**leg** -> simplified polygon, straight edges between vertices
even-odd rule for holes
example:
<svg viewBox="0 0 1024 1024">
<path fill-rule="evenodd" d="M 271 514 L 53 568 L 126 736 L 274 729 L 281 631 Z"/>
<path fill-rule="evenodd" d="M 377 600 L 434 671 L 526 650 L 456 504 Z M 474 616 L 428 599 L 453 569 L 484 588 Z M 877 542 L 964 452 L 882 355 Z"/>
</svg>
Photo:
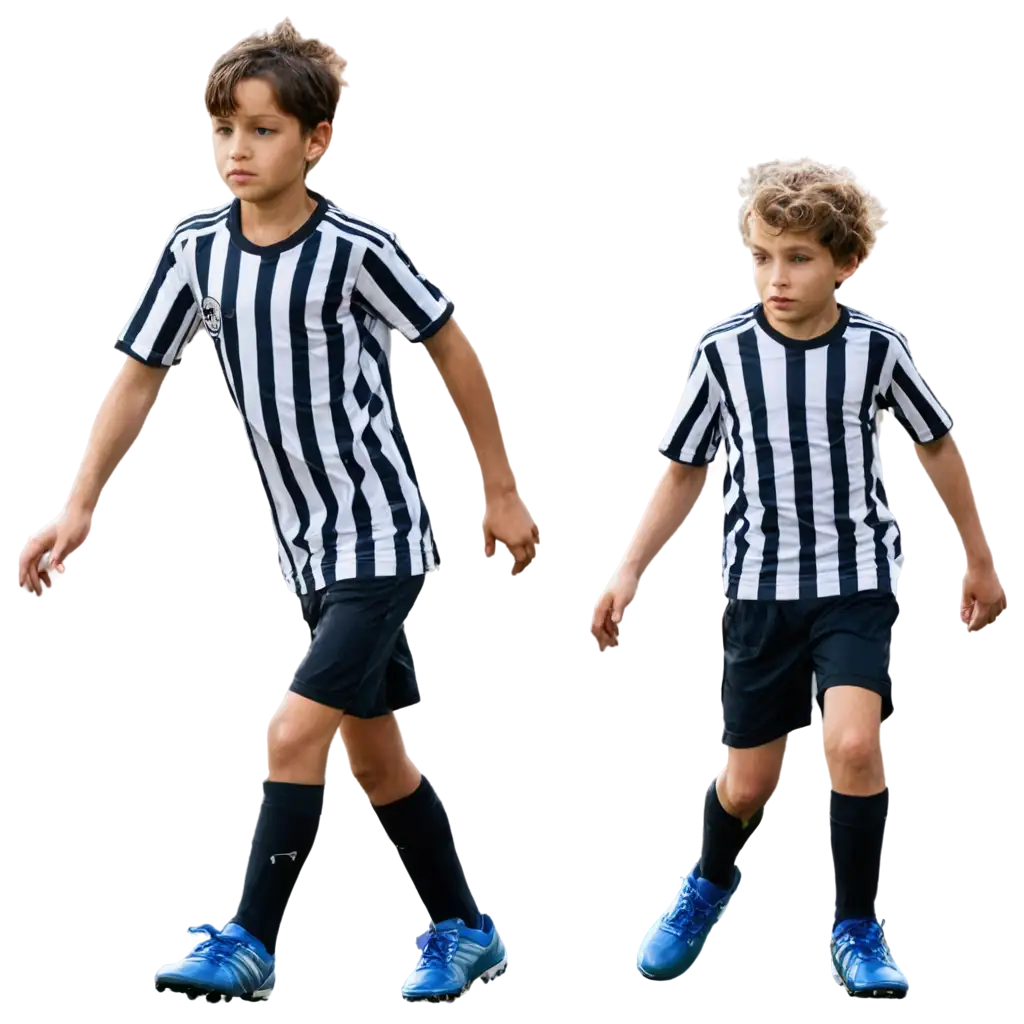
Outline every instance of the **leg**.
<svg viewBox="0 0 1024 1024">
<path fill-rule="evenodd" d="M 735 861 L 740 851 L 759 824 L 764 806 L 776 787 L 780 775 L 787 737 L 783 736 L 768 743 L 752 748 L 729 748 L 727 765 L 709 789 L 705 800 L 704 837 L 699 876 L 726 890 L 732 886 Z"/>
<path fill-rule="evenodd" d="M 195 997 L 205 993 L 211 1001 L 239 996 L 245 999 L 267 999 L 274 988 L 276 939 L 285 906 L 315 839 L 322 805 L 324 775 L 328 750 L 342 713 L 289 692 L 275 714 L 268 730 L 269 777 L 264 783 L 264 797 L 252 844 L 242 897 L 236 915 L 221 933 L 207 925 L 193 931 L 206 931 L 210 937 L 182 961 L 162 967 L 156 978 L 157 991 L 167 988 Z"/>
<path fill-rule="evenodd" d="M 458 918 L 471 928 L 479 928 L 482 920 L 467 884 L 455 848 L 447 816 L 428 780 L 422 776 L 408 757 L 394 715 L 388 714 L 364 720 L 346 714 L 340 727 L 354 776 L 363 788 L 389 837 L 395 845 L 419 895 L 435 923 Z"/>
<path fill-rule="evenodd" d="M 880 725 L 893 711 L 888 671 L 891 630 L 898 615 L 898 606 L 891 592 L 867 591 L 829 600 L 813 627 L 814 657 L 823 722 L 824 747 L 832 785 L 830 824 L 836 884 L 836 907 L 831 942 L 833 976 L 851 995 L 901 998 L 908 990 L 907 980 L 896 965 L 874 913 L 888 798 L 880 742 Z"/>
<path fill-rule="evenodd" d="M 763 807 L 778 783 L 788 733 L 810 724 L 810 672 L 806 648 L 806 631 L 801 615 L 803 607 L 787 602 L 730 599 L 723 615 L 724 670 L 722 679 L 723 741 L 728 748 L 727 766 L 709 788 L 705 799 L 703 843 L 700 862 L 686 878 L 673 906 L 647 931 L 636 962 L 643 976 L 663 980 L 679 976 L 692 966 L 710 932 L 738 888 L 740 877 L 735 858 L 761 821 Z"/>
</svg>

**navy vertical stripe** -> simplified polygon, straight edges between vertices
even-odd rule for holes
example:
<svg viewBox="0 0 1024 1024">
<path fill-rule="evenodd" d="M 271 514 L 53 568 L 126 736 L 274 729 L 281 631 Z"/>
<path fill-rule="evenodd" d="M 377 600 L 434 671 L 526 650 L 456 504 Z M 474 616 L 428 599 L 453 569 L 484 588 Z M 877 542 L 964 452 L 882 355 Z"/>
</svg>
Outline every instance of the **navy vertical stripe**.
<svg viewBox="0 0 1024 1024">
<path fill-rule="evenodd" d="M 293 471 L 284 448 L 277 400 L 271 312 L 271 301 L 279 256 L 261 256 L 254 302 L 257 368 L 259 391 L 266 439 L 273 451 L 285 489 L 297 513 L 298 527 L 291 541 L 294 546 L 306 554 L 301 574 L 306 585 L 305 592 L 313 591 L 315 586 L 311 563 L 311 550 L 306 536 L 311 520 L 308 504 Z"/>
<path fill-rule="evenodd" d="M 324 506 L 325 518 L 322 528 L 322 549 L 325 553 L 336 551 L 339 504 L 328 477 L 317 436 L 313 413 L 310 378 L 309 342 L 305 319 L 306 301 L 313 272 L 324 237 L 321 232 L 314 232 L 303 244 L 293 277 L 289 302 L 289 325 L 291 344 L 293 389 L 297 430 L 303 457 L 309 469 L 312 481 Z M 321 566 L 326 586 L 336 581 L 335 566 L 329 564 Z"/>
<path fill-rule="evenodd" d="M 786 347 L 785 351 L 786 359 L 786 387 L 790 442 L 794 468 L 795 505 L 799 534 L 799 595 L 802 600 L 817 597 L 816 541 L 812 465 L 808 437 L 806 410 L 806 354 L 804 350 Z"/>
<path fill-rule="evenodd" d="M 369 416 L 362 434 L 362 440 L 370 456 L 372 465 L 381 482 L 390 507 L 395 531 L 394 542 L 397 564 L 396 570 L 398 575 L 408 575 L 411 571 L 411 554 L 409 548 L 409 537 L 412 526 L 411 515 L 403 493 L 398 473 L 383 449 L 381 441 L 375 429 L 374 422 L 382 414 L 383 404 L 378 395 L 372 394 L 367 405 Z M 361 320 L 357 319 L 363 350 L 376 362 L 383 384 L 388 378 L 387 360 L 376 339 Z"/>
<path fill-rule="evenodd" d="M 763 559 L 759 575 L 758 600 L 774 600 L 776 595 L 776 581 L 778 565 L 779 529 L 774 460 L 768 429 L 767 409 L 756 332 L 750 328 L 738 335 L 738 345 L 753 434 L 758 480 L 758 495 L 763 510 L 760 528 L 764 538 Z"/>
<path fill-rule="evenodd" d="M 223 285 L 220 302 L 222 309 L 222 332 L 224 339 L 224 357 L 228 365 L 238 408 L 242 415 L 250 445 L 270 507 L 274 526 L 281 550 L 287 560 L 293 580 L 299 580 L 299 575 L 293 558 L 282 531 L 273 495 L 255 445 L 250 424 L 245 412 L 245 402 L 239 351 L 236 310 L 240 259 L 240 250 L 234 246 L 228 246 Z"/>
<path fill-rule="evenodd" d="M 698 419 L 707 407 L 710 393 L 709 380 L 705 378 L 694 400 L 683 417 L 665 452 L 668 457 L 678 461 L 681 457 L 682 450 Z"/>
<path fill-rule="evenodd" d="M 850 515 L 850 488 L 845 439 L 844 403 L 846 380 L 846 350 L 844 344 L 832 343 L 827 351 L 826 388 L 826 414 L 834 497 L 834 510 L 838 540 L 838 569 L 841 595 L 856 593 L 858 588 L 855 527 Z"/>
<path fill-rule="evenodd" d="M 372 518 L 370 507 L 362 488 L 366 473 L 354 456 L 354 441 L 352 427 L 344 407 L 346 390 L 344 377 L 346 341 L 338 316 L 343 299 L 343 289 L 352 253 L 352 243 L 346 239 L 338 237 L 335 244 L 335 253 L 326 290 L 322 314 L 323 327 L 326 335 L 331 398 L 331 411 L 336 443 L 344 466 L 353 485 L 352 513 L 356 529 L 355 561 L 357 578 L 373 577 L 376 573 Z"/>
<path fill-rule="evenodd" d="M 737 462 L 733 477 L 738 489 L 737 499 L 724 518 L 724 537 L 727 539 L 737 522 L 743 521 L 735 536 L 736 555 L 733 564 L 729 568 L 728 596 L 735 598 L 739 579 L 741 578 L 745 556 L 750 545 L 745 536 L 750 527 L 746 514 L 749 505 L 744 488 L 745 470 L 743 447 L 738 418 L 724 368 L 715 343 L 710 343 L 704 350 L 711 370 L 722 392 L 724 402 L 732 421 L 732 438 L 737 454 Z M 723 542 L 723 560 L 727 550 Z"/>
<path fill-rule="evenodd" d="M 872 531 L 874 537 L 875 563 L 878 586 L 880 590 L 891 590 L 891 576 L 884 538 L 889 524 L 880 521 L 873 492 L 875 481 L 873 472 L 874 452 L 874 438 L 877 428 L 877 412 L 875 406 L 875 397 L 889 345 L 888 340 L 882 335 L 872 330 L 870 337 L 865 389 L 860 414 L 863 451 L 865 497 L 867 512 L 865 523 Z M 878 484 L 879 498 L 885 505 L 884 488 L 880 479 Z"/>
<path fill-rule="evenodd" d="M 922 394 L 898 360 L 893 369 L 892 381 L 901 388 L 919 415 L 924 420 L 933 439 L 937 439 L 947 433 L 948 428 L 933 406 Z M 894 411 L 904 426 L 918 442 L 922 440 L 911 425 L 899 403 L 895 399 L 890 386 L 890 399 Z"/>
<path fill-rule="evenodd" d="M 422 331 L 432 323 L 433 316 L 422 309 L 414 299 L 398 281 L 389 269 L 373 250 L 366 249 L 363 256 L 363 268 L 377 286 L 390 302 L 417 330 Z M 371 304 L 363 297 L 368 307 L 373 308 Z"/>
</svg>

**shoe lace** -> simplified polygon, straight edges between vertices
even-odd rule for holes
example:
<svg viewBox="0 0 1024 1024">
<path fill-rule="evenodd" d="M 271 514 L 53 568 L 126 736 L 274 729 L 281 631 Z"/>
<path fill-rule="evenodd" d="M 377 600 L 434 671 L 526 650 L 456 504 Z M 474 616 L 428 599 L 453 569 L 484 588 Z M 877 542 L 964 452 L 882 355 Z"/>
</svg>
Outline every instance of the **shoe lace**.
<svg viewBox="0 0 1024 1024">
<path fill-rule="evenodd" d="M 417 945 L 421 952 L 420 966 L 447 966 L 457 949 L 459 942 L 458 932 L 454 930 L 439 931 L 435 924 L 431 923 L 428 931 L 417 938 Z"/>
<path fill-rule="evenodd" d="M 879 960 L 887 964 L 891 963 L 891 957 L 883 934 L 884 919 L 881 923 L 873 920 L 852 921 L 844 930 L 843 941 L 844 945 L 853 949 L 857 956 L 863 959 Z"/>
<path fill-rule="evenodd" d="M 215 961 L 222 961 L 231 958 L 238 946 L 242 944 L 241 940 L 227 936 L 209 924 L 205 924 L 189 928 L 189 933 L 208 933 L 210 938 L 198 944 L 193 951 L 193 954 L 202 953 L 205 958 Z"/>
<path fill-rule="evenodd" d="M 696 890 L 685 880 L 673 908 L 665 917 L 663 925 L 681 937 L 686 934 L 697 934 L 714 908 L 704 900 Z"/>
</svg>

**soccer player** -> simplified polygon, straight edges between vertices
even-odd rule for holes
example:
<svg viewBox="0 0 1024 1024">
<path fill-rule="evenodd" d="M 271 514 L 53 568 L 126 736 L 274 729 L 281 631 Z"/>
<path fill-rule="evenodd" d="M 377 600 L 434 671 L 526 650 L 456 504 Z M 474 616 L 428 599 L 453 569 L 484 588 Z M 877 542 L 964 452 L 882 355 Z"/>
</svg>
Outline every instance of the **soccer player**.
<svg viewBox="0 0 1024 1024">
<path fill-rule="evenodd" d="M 888 664 L 891 628 L 897 616 L 896 585 L 902 564 L 900 533 L 886 498 L 878 445 L 878 413 L 890 409 L 915 442 L 917 454 L 960 532 L 967 558 L 960 617 L 972 632 L 992 623 L 1007 605 L 977 513 L 964 464 L 949 432 L 953 421 L 920 377 L 903 334 L 867 315 L 837 303 L 835 293 L 872 250 L 883 210 L 846 172 L 805 160 L 757 165 L 741 187 L 740 232 L 751 253 L 759 303 L 712 328 L 697 345 L 681 401 L 660 449 L 671 461 L 618 568 L 593 612 L 592 631 L 602 651 L 617 645 L 623 613 L 634 597 L 643 571 L 688 515 L 703 487 L 707 468 L 724 439 L 726 451 L 723 581 L 725 590 L 723 704 L 728 764 L 706 792 L 702 853 L 667 912 L 649 930 L 638 953 L 638 968 L 648 979 L 672 979 L 688 969 L 741 881 L 736 856 L 756 829 L 778 781 L 788 733 L 811 723 L 812 691 L 822 708 L 825 752 L 832 785 L 830 819 L 837 896 L 831 949 L 834 978 L 853 996 L 903 997 L 908 989 L 874 914 L 888 796 L 880 746 L 880 723 L 893 712 Z"/>
<path fill-rule="evenodd" d="M 27 543 L 20 560 L 20 582 L 39 595 L 52 581 L 41 557 L 57 572 L 85 538 L 103 485 L 138 434 L 167 373 L 202 326 L 210 337 L 244 426 L 271 509 L 281 568 L 311 630 L 311 645 L 268 729 L 269 770 L 239 908 L 223 931 L 203 924 L 206 937 L 182 960 L 159 970 L 155 987 L 209 998 L 266 999 L 274 988 L 276 940 L 285 905 L 317 835 L 329 747 L 340 731 L 352 767 L 431 916 L 430 930 L 418 939 L 422 957 L 401 991 L 410 1000 L 454 999 L 476 979 L 490 980 L 505 970 L 506 951 L 490 917 L 479 912 L 463 873 L 442 802 L 405 753 L 394 711 L 420 700 L 403 624 L 439 556 L 391 392 L 390 330 L 426 347 L 464 420 L 483 474 L 485 553 L 502 541 L 514 556 L 513 576 L 531 564 L 540 535 L 516 489 L 486 379 L 474 351 L 452 317 L 453 305 L 409 260 L 393 234 L 347 213 L 306 186 L 306 174 L 328 151 L 345 62 L 328 45 L 301 37 L 287 20 L 268 33 L 245 39 L 216 61 L 205 90 L 218 172 L 236 198 L 225 206 L 184 219 L 169 236 L 147 288 L 116 344 L 127 360 L 99 411 L 77 479 L 62 515 Z"/>
</svg>

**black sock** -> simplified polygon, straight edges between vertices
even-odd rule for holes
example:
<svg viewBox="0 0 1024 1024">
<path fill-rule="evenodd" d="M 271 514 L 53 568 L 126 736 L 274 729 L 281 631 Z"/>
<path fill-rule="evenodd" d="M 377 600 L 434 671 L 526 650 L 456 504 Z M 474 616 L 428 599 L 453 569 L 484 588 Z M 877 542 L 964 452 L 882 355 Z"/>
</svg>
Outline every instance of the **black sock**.
<svg viewBox="0 0 1024 1024">
<path fill-rule="evenodd" d="M 725 811 L 717 794 L 717 780 L 712 782 L 706 796 L 704 818 L 703 844 L 699 872 L 700 876 L 720 888 L 729 889 L 733 883 L 735 859 L 747 840 L 757 828 L 763 816 L 763 809 L 759 809 L 746 823 Z"/>
<path fill-rule="evenodd" d="M 264 781 L 264 797 L 252 844 L 242 897 L 234 920 L 262 942 L 269 953 L 274 954 L 277 935 L 287 902 L 299 873 L 312 847 L 318 828 L 325 786 Z"/>
<path fill-rule="evenodd" d="M 420 785 L 412 794 L 394 802 L 374 808 L 388 836 L 397 848 L 403 863 L 433 923 L 460 917 L 469 928 L 479 928 L 482 922 L 477 907 L 468 887 L 455 848 L 447 816 L 441 802 L 426 778 L 421 776 Z"/>
<path fill-rule="evenodd" d="M 836 912 L 835 923 L 851 918 L 871 918 L 875 916 L 874 902 L 877 891 L 883 836 L 888 804 L 888 788 L 873 796 L 847 796 L 833 791 L 831 795 L 831 837 L 836 883 Z"/>
</svg>

